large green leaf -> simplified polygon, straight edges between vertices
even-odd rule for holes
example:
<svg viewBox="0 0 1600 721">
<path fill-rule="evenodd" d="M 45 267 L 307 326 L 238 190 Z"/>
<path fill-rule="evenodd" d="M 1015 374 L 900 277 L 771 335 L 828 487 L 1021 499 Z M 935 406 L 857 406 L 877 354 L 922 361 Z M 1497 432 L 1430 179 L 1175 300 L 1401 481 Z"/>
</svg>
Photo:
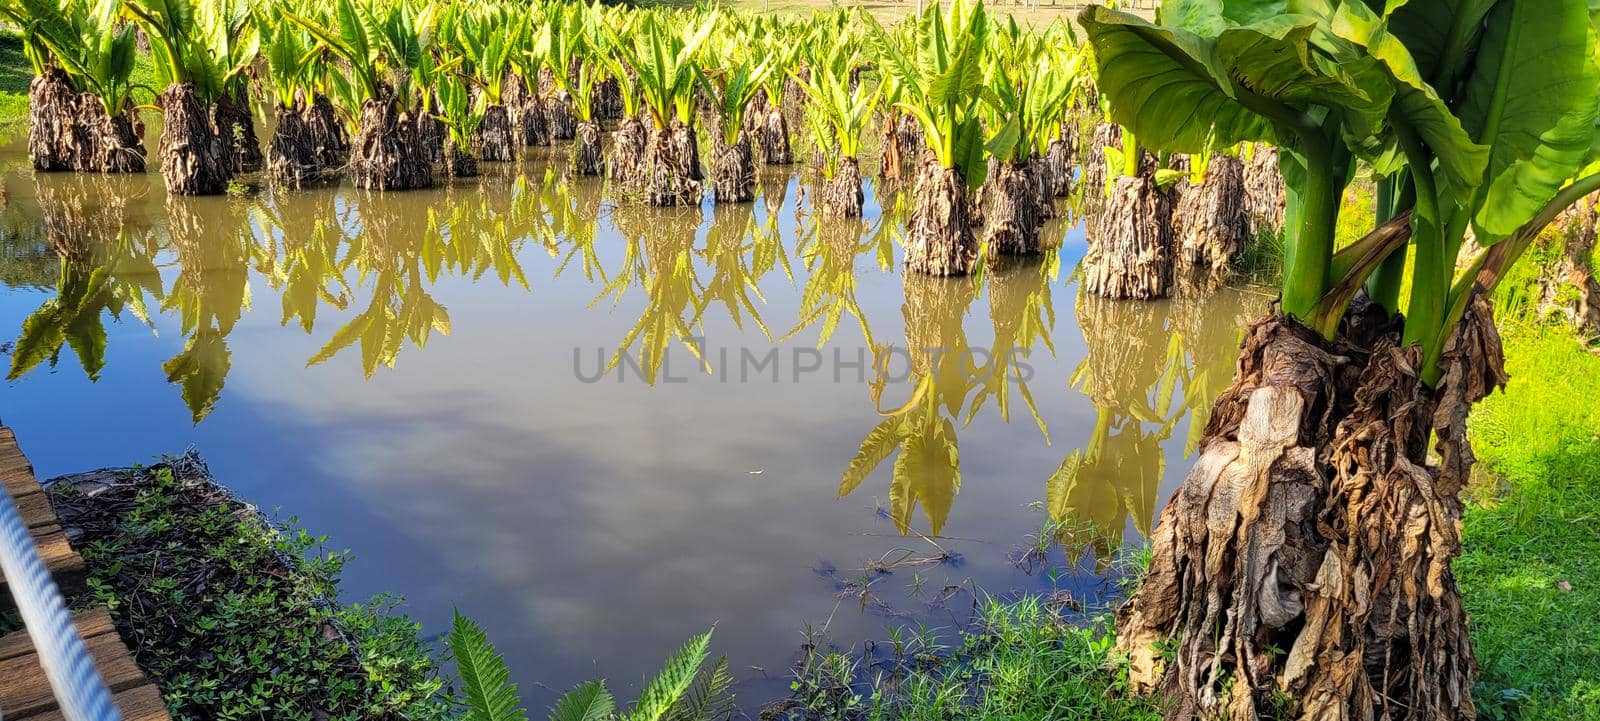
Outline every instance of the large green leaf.
<svg viewBox="0 0 1600 721">
<path fill-rule="evenodd" d="M 1525 0 L 1501 4 L 1491 13 L 1460 110 L 1464 128 L 1490 150 L 1484 177 L 1490 182 L 1479 192 L 1483 201 L 1474 219 L 1480 242 L 1491 243 L 1508 236 L 1540 210 L 1585 161 L 1594 131 L 1596 89 L 1600 76 L 1592 62 L 1592 33 L 1584 0 Z"/>
<path fill-rule="evenodd" d="M 1438 165 L 1436 171 L 1441 181 L 1440 192 L 1459 205 L 1467 204 L 1481 180 L 1488 157 L 1488 148 L 1473 141 L 1437 92 L 1425 79 L 1409 51 L 1399 38 L 1389 32 L 1383 20 L 1359 1 L 1344 2 L 1335 10 L 1329 24 L 1334 35 L 1365 48 L 1367 53 L 1378 60 L 1393 84 L 1394 94 L 1391 112 L 1396 119 L 1409 125 L 1434 154 Z"/>
<path fill-rule="evenodd" d="M 1360 147 L 1380 131 L 1394 93 L 1376 59 L 1346 51 L 1338 61 L 1313 46 L 1311 41 L 1319 28 L 1316 18 L 1302 15 L 1280 15 L 1249 26 L 1226 29 L 1216 40 L 1217 54 L 1232 75 L 1243 85 L 1258 94 L 1295 109 L 1324 106 L 1339 114 L 1347 142 L 1353 147 Z"/>
<path fill-rule="evenodd" d="M 1140 142 L 1154 148 L 1182 152 L 1201 152 L 1213 138 L 1218 145 L 1230 145 L 1244 140 L 1277 142 L 1271 123 L 1239 103 L 1228 70 L 1218 56 L 1215 41 L 1184 30 L 1156 26 L 1136 16 L 1092 5 L 1079 16 L 1095 52 L 1100 90 L 1110 102 L 1111 119 L 1133 131 Z"/>
<path fill-rule="evenodd" d="M 1450 80 L 1440 69 L 1447 65 L 1459 69 L 1465 59 L 1470 57 L 1481 36 L 1484 16 L 1499 2 L 1502 6 L 1511 3 L 1498 0 L 1408 0 L 1389 14 L 1388 28 L 1409 50 L 1423 77 L 1428 79 L 1448 100 L 1453 97 L 1456 88 L 1439 85 Z M 1452 77 L 1460 77 L 1452 73 L 1447 73 Z"/>
<path fill-rule="evenodd" d="M 1283 0 L 1169 0 L 1161 5 L 1159 21 L 1163 24 L 1207 36 L 1216 36 L 1227 28 L 1255 23 L 1286 12 L 1288 3 Z"/>
</svg>

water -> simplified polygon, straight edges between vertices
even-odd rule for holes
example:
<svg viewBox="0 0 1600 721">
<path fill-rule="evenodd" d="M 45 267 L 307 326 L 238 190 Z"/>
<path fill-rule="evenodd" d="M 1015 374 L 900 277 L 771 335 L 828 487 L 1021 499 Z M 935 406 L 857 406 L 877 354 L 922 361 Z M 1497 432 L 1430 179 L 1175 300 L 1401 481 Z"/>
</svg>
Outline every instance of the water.
<svg viewBox="0 0 1600 721">
<path fill-rule="evenodd" d="M 1183 473 L 1212 396 L 1229 380 L 1242 322 L 1262 312 L 1261 294 L 1224 288 L 1200 302 L 1113 303 L 1079 296 L 1071 274 L 1085 250 L 1082 232 L 1057 219 L 1045 231 L 1062 245 L 1042 259 L 991 263 L 980 283 L 899 276 L 899 213 L 882 214 L 870 187 L 863 224 L 819 224 L 807 218 L 810 183 L 790 173 L 764 173 L 761 199 L 745 207 L 666 210 L 614 206 L 593 182 L 562 182 L 537 159 L 454 188 L 380 195 L 337 188 L 235 198 L 168 199 L 159 176 L 112 178 L 33 174 L 16 143 L 0 154 L 6 202 L 0 227 L 0 340 L 20 376 L 5 383 L 0 410 L 43 476 L 142 462 L 195 445 L 224 484 L 354 553 L 343 588 L 349 600 L 398 592 L 429 634 L 443 633 L 454 606 L 483 623 L 506 656 L 531 708 L 543 709 L 560 689 L 601 674 L 629 692 L 686 638 L 716 624 L 715 652 L 729 656 L 746 706 L 777 697 L 808 625 L 843 645 L 883 636 L 893 624 L 958 624 L 977 592 L 1065 591 L 1090 604 L 1116 592 L 1106 568 L 1121 547 L 1136 542 Z"/>
</svg>

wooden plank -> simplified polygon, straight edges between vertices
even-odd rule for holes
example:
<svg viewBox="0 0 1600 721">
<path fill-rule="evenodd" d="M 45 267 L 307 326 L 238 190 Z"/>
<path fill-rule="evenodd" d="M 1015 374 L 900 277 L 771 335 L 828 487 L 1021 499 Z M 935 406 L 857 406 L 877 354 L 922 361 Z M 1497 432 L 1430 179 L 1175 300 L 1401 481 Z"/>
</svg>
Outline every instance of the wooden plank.
<svg viewBox="0 0 1600 721">
<path fill-rule="evenodd" d="M 108 610 L 102 606 L 74 613 L 74 623 L 81 637 L 86 639 L 115 633 L 115 628 Z M 34 654 L 33 642 L 27 630 L 15 632 L 0 639 L 0 661 Z"/>
<path fill-rule="evenodd" d="M 57 524 L 51 524 L 30 529 L 42 559 L 63 594 L 68 595 L 83 591 L 88 570 L 82 557 L 73 550 L 65 535 Z M 8 608 L 12 607 L 8 583 L 0 576 L 0 607 Z"/>
<path fill-rule="evenodd" d="M 113 702 L 122 713 L 123 721 L 170 721 L 171 718 L 158 688 L 153 683 L 130 689 L 113 695 Z M 26 717 L 27 721 L 65 721 L 64 716 L 57 710 L 49 710 L 36 715 Z"/>
<path fill-rule="evenodd" d="M 25 526 L 29 528 L 37 528 L 57 524 L 58 520 L 47 494 L 36 489 L 35 492 L 12 496 L 22 517 Z"/>
<path fill-rule="evenodd" d="M 0 688 L 0 711 L 6 719 L 20 720 L 53 710 L 56 705 L 52 690 L 35 654 L 0 661 L 0 679 L 7 681 Z M 148 684 L 147 678 L 131 657 L 119 635 L 113 633 L 96 636 L 85 641 L 96 669 L 113 694 Z"/>
</svg>

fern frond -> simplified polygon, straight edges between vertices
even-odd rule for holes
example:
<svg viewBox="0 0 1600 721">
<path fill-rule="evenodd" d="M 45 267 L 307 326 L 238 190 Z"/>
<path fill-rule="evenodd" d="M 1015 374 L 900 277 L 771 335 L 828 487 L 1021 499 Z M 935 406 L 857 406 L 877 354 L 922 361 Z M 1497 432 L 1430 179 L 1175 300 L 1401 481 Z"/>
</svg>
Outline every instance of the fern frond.
<svg viewBox="0 0 1600 721">
<path fill-rule="evenodd" d="M 606 688 L 603 679 L 583 683 L 565 694 L 553 709 L 549 717 L 549 721 L 602 721 L 610 716 L 615 706 L 614 698 Z"/>
<path fill-rule="evenodd" d="M 678 703 L 671 708 L 667 715 L 668 721 L 724 721 L 732 716 L 734 709 L 734 698 L 730 691 L 733 681 L 728 669 L 728 662 L 725 656 L 720 658 L 710 667 L 701 669 L 694 681 Z"/>
<path fill-rule="evenodd" d="M 468 721 L 527 721 L 526 713 L 522 706 L 514 684 L 509 682 L 509 673 L 503 658 L 490 643 L 481 627 L 456 611 L 448 641 L 448 645 L 456 661 L 463 688 Z"/>
<path fill-rule="evenodd" d="M 712 631 L 691 639 L 670 658 L 663 669 L 645 688 L 638 702 L 627 717 L 627 721 L 663 721 L 667 713 L 684 695 L 706 658 Z"/>
</svg>

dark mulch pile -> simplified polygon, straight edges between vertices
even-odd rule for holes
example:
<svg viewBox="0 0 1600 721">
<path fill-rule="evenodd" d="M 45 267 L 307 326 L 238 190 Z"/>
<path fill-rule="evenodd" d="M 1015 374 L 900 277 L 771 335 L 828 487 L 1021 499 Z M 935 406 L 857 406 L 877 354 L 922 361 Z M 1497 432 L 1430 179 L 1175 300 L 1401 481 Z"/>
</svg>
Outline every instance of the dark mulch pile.
<svg viewBox="0 0 1600 721">
<path fill-rule="evenodd" d="M 393 605 L 383 601 L 367 607 L 344 607 L 332 602 L 345 555 L 322 553 L 319 540 L 304 531 L 282 531 L 213 481 L 201 460 L 193 453 L 149 467 L 103 470 L 53 479 L 46 484 L 64 527 L 89 566 L 92 599 L 107 606 L 139 665 L 160 685 L 174 719 L 427 719 L 448 717 L 432 653 L 416 638 L 417 625 L 390 613 Z"/>
</svg>

